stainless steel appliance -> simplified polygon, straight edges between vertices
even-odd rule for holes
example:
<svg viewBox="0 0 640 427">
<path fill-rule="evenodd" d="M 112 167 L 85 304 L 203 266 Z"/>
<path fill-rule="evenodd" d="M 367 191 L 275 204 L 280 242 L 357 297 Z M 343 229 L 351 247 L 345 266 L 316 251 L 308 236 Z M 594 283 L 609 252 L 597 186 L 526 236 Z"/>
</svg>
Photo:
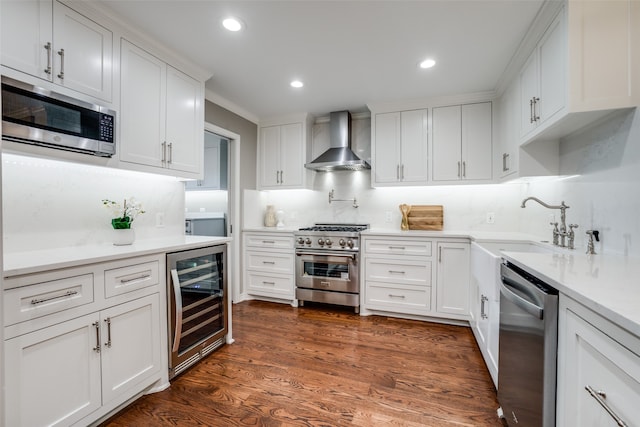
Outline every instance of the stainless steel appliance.
<svg viewBox="0 0 640 427">
<path fill-rule="evenodd" d="M 3 76 L 2 81 L 2 138 L 11 141 L 31 144 L 107 157 L 115 155 L 115 112 L 105 107 L 75 99 L 67 96 Z"/>
<path fill-rule="evenodd" d="M 226 213 L 222 216 L 214 218 L 189 218 L 185 219 L 185 234 L 189 235 L 208 236 L 220 236 L 222 237 L 227 235 L 226 228 Z"/>
<path fill-rule="evenodd" d="M 499 343 L 498 398 L 503 413 L 508 425 L 531 427 L 535 426 L 550 427 L 555 426 L 556 381 L 558 292 L 547 284 L 520 268 L 504 260 L 501 269 L 500 316 Z"/>
<path fill-rule="evenodd" d="M 226 244 L 167 254 L 167 278 L 169 301 L 168 307 L 169 329 L 169 376 L 171 379 L 211 352 L 224 344 L 228 328 L 227 317 Z"/>
<path fill-rule="evenodd" d="M 359 272 L 360 232 L 368 228 L 368 225 L 358 224 L 316 224 L 315 226 L 301 229 L 295 233 L 296 241 L 296 297 L 301 306 L 306 301 L 325 303 L 354 307 L 357 314 L 359 312 L 360 300 L 359 294 L 360 288 Z"/>
</svg>

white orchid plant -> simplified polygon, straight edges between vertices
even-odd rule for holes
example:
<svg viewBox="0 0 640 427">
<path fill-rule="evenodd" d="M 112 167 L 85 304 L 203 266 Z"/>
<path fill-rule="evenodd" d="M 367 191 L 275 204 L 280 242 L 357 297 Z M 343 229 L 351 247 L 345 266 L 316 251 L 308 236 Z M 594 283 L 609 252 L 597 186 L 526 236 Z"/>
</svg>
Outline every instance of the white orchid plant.
<svg viewBox="0 0 640 427">
<path fill-rule="evenodd" d="M 114 217 L 111 222 L 114 229 L 127 229 L 131 228 L 131 225 L 138 215 L 145 213 L 143 209 L 142 204 L 132 197 L 125 199 L 122 204 L 111 200 L 105 199 L 102 200 L 103 205 L 111 212 Z"/>
</svg>

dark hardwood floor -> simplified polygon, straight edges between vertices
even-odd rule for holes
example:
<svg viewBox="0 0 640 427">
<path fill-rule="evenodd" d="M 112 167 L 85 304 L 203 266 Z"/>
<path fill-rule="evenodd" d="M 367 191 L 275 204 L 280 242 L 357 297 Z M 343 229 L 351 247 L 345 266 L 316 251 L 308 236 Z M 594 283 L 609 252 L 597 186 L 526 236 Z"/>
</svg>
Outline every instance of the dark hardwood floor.
<svg viewBox="0 0 640 427">
<path fill-rule="evenodd" d="M 496 415 L 497 401 L 494 387 L 469 328 L 376 316 L 360 317 L 347 308 L 317 305 L 295 309 L 287 305 L 250 301 L 234 305 L 233 314 L 234 344 L 224 346 L 175 379 L 168 390 L 143 397 L 103 425 L 111 427 L 126 426 L 435 426 L 502 426 Z"/>
</svg>

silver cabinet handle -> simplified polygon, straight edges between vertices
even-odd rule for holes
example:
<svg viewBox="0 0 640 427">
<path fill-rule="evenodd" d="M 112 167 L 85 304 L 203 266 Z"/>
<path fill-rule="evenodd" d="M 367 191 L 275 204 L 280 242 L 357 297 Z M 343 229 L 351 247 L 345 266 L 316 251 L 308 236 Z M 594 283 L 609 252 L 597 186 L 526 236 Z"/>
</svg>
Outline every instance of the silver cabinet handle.
<svg viewBox="0 0 640 427">
<path fill-rule="evenodd" d="M 404 164 L 402 164 L 401 167 L 401 171 L 400 175 L 402 181 L 403 180 L 405 179 L 404 170 Z"/>
<path fill-rule="evenodd" d="M 111 321 L 110 317 L 109 317 L 104 320 L 107 325 L 107 341 L 105 344 L 106 347 L 110 348 L 112 344 L 111 335 Z"/>
<path fill-rule="evenodd" d="M 462 177 L 465 178 L 466 178 L 466 161 L 463 161 L 462 164 Z"/>
<path fill-rule="evenodd" d="M 32 299 L 30 303 L 33 305 L 37 305 L 52 300 L 64 298 L 76 295 L 79 293 L 76 291 L 68 291 L 63 294 L 46 298 L 36 299 Z"/>
<path fill-rule="evenodd" d="M 396 249 L 400 250 L 404 250 L 407 249 L 403 246 L 388 246 L 389 250 L 393 250 Z"/>
<path fill-rule="evenodd" d="M 485 312 L 485 304 L 488 300 L 488 297 L 484 295 L 481 295 L 481 318 L 483 319 L 487 319 L 488 317 L 488 316 Z"/>
<path fill-rule="evenodd" d="M 275 262 L 273 261 L 263 261 L 263 264 L 274 265 L 275 265 Z"/>
<path fill-rule="evenodd" d="M 58 53 L 60 56 L 61 62 L 60 69 L 60 73 L 58 74 L 58 78 L 62 80 L 64 79 L 64 57 L 65 53 L 64 49 L 60 49 L 58 52 Z"/>
<path fill-rule="evenodd" d="M 586 385 L 585 389 L 605 410 L 614 420 L 618 426 L 623 427 L 627 427 L 628 425 L 610 408 L 604 400 L 606 398 L 606 394 L 602 391 L 597 391 L 593 389 L 590 385 Z"/>
<path fill-rule="evenodd" d="M 44 46 L 44 47 L 47 51 L 47 67 L 44 71 L 47 75 L 51 75 L 52 71 L 52 64 L 51 66 L 52 58 L 52 47 L 51 42 L 47 42 Z"/>
<path fill-rule="evenodd" d="M 442 260 L 442 247 L 440 247 L 442 246 L 438 247 L 438 262 L 440 263 Z"/>
<path fill-rule="evenodd" d="M 120 282 L 122 284 L 130 283 L 130 282 L 147 279 L 151 277 L 151 274 L 145 274 L 143 275 L 128 279 L 121 279 Z"/>
<path fill-rule="evenodd" d="M 388 294 L 389 298 L 397 298 L 404 299 L 406 298 L 405 295 L 398 295 L 392 294 Z"/>
<path fill-rule="evenodd" d="M 175 329 L 173 346 L 172 350 L 175 354 L 178 351 L 182 333 L 182 316 L 183 312 L 181 292 L 179 277 L 176 269 L 171 269 L 171 275 L 174 293 L 175 303 Z"/>
<path fill-rule="evenodd" d="M 271 240 L 262 240 L 262 243 L 265 244 L 275 244 L 275 241 Z"/>
<path fill-rule="evenodd" d="M 162 145 L 162 158 L 161 160 L 163 163 L 166 162 L 166 146 L 167 144 L 165 140 L 161 145 Z"/>
<path fill-rule="evenodd" d="M 540 120 L 540 118 L 537 114 L 537 104 L 540 100 L 540 98 L 536 97 L 534 97 L 533 100 L 533 121 L 536 122 L 539 120 Z"/>
<path fill-rule="evenodd" d="M 529 100 L 530 108 L 530 123 L 532 123 L 534 122 L 533 105 L 533 99 L 535 98 L 533 98 Z"/>
<path fill-rule="evenodd" d="M 510 154 L 508 153 L 503 153 L 503 172 L 509 171 L 510 169 L 510 167 L 508 165 L 508 160 L 510 156 Z"/>
<path fill-rule="evenodd" d="M 266 285 L 271 285 L 275 286 L 275 282 L 269 281 L 263 281 L 262 283 Z"/>
<path fill-rule="evenodd" d="M 101 348 L 100 347 L 100 326 L 98 321 L 95 322 L 91 325 L 94 326 L 96 331 L 96 347 L 93 348 L 93 349 L 96 353 L 100 353 Z"/>
<path fill-rule="evenodd" d="M 393 270 L 389 270 L 387 271 L 391 274 L 406 274 L 406 272 L 405 271 Z"/>
<path fill-rule="evenodd" d="M 398 180 L 400 180 L 400 166 L 401 165 L 397 164 L 397 168 L 396 175 Z"/>
<path fill-rule="evenodd" d="M 276 183 L 278 184 L 282 183 L 280 181 L 280 171 L 276 171 Z"/>
<path fill-rule="evenodd" d="M 457 165 L 458 170 L 457 175 L 459 177 L 461 177 L 461 162 L 459 161 L 458 160 Z"/>
<path fill-rule="evenodd" d="M 168 147 L 169 154 L 168 158 L 167 163 L 172 163 L 172 148 L 173 144 L 169 142 Z"/>
<path fill-rule="evenodd" d="M 284 183 L 283 172 L 281 169 L 280 174 L 280 183 L 282 184 Z"/>
</svg>

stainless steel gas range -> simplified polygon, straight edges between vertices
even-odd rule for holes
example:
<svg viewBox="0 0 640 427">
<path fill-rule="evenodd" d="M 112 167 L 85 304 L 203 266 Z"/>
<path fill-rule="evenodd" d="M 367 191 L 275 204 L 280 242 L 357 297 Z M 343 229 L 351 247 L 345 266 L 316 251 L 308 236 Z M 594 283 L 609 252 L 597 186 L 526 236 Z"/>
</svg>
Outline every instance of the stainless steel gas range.
<svg viewBox="0 0 640 427">
<path fill-rule="evenodd" d="M 357 224 L 317 224 L 312 227 L 302 228 L 295 233 L 296 241 L 296 297 L 300 306 L 303 306 L 305 301 L 325 303 L 354 307 L 356 313 L 359 313 L 360 299 L 359 295 L 360 289 L 359 271 L 360 251 L 360 232 L 367 229 L 369 225 Z"/>
</svg>

